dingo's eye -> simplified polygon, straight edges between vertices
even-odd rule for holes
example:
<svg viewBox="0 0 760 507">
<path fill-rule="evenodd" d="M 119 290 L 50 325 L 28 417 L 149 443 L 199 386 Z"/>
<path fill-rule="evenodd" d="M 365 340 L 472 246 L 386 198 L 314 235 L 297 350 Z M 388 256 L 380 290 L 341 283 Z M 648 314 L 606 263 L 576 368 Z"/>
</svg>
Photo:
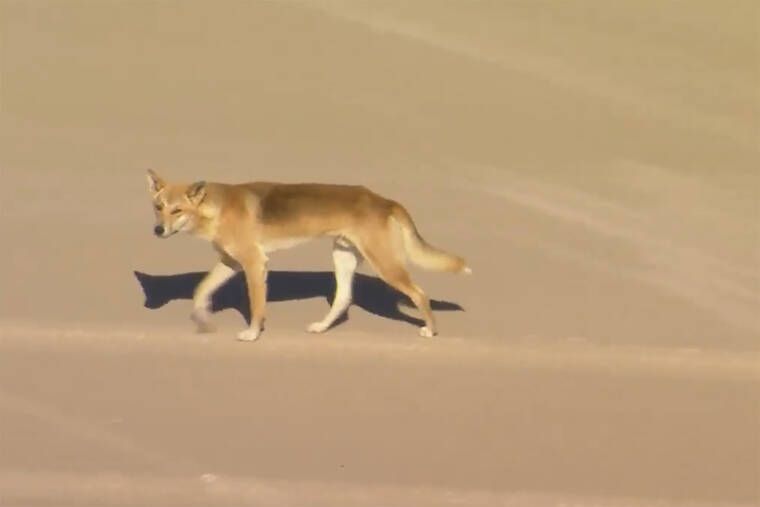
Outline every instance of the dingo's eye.
<svg viewBox="0 0 760 507">
<path fill-rule="evenodd" d="M 163 207 L 161 204 L 154 204 L 154 207 L 156 211 L 161 211 Z"/>
<path fill-rule="evenodd" d="M 178 208 L 176 208 L 171 211 L 172 216 L 173 215 L 181 214 L 182 210 Z"/>
</svg>

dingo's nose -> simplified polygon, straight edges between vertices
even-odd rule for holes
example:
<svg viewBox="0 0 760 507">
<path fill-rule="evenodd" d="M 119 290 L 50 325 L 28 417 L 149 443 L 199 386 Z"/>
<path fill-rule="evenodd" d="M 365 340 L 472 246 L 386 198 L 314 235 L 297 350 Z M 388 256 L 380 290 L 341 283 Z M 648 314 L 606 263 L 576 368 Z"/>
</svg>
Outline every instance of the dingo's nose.
<svg viewBox="0 0 760 507">
<path fill-rule="evenodd" d="M 164 228 L 162 225 L 158 225 L 154 227 L 154 232 L 156 236 L 162 236 L 164 233 Z"/>
</svg>

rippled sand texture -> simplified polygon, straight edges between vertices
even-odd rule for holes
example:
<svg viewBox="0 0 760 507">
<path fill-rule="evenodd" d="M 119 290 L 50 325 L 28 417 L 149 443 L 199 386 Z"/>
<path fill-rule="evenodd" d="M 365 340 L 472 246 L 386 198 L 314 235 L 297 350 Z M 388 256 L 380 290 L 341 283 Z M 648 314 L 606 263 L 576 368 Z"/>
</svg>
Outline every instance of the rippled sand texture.
<svg viewBox="0 0 760 507">
<path fill-rule="evenodd" d="M 0 506 L 156 505 L 544 506 L 755 505 L 760 501 L 760 304 L 759 9 L 754 2 L 587 1 L 505 2 L 316 0 L 299 2 L 0 1 L 0 433 Z M 155 239 L 143 172 L 150 166 L 172 179 L 319 181 L 363 184 L 406 204 L 427 240 L 466 257 L 475 272 L 470 278 L 414 271 L 414 278 L 438 302 L 439 338 L 420 339 L 410 318 L 396 310 L 397 297 L 364 268 L 348 320 L 323 336 L 306 335 L 305 326 L 325 313 L 332 288 L 327 241 L 272 255 L 268 328 L 258 342 L 244 345 L 233 338 L 244 324 L 239 278 L 218 299 L 217 334 L 196 335 L 188 318 L 193 282 L 215 261 L 210 247 L 188 238 Z"/>
</svg>

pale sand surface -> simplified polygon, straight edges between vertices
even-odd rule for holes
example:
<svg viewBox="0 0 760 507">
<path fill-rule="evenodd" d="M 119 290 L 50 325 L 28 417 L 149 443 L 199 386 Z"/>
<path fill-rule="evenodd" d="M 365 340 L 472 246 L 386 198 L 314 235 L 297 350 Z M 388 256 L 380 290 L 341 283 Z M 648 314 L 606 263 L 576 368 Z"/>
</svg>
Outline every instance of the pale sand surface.
<svg viewBox="0 0 760 507">
<path fill-rule="evenodd" d="M 0 1 L 0 398 L 0 506 L 194 505 L 497 505 L 532 506 L 756 505 L 760 500 L 760 207 L 758 7 L 752 2 L 583 1 L 499 2 L 321 0 L 297 2 Z M 235 282 L 219 302 L 217 334 L 195 335 L 187 318 L 193 279 L 215 262 L 209 247 L 189 238 L 154 239 L 143 173 L 149 166 L 173 179 L 318 181 L 360 183 L 405 203 L 428 241 L 466 257 L 475 272 L 470 278 L 414 271 L 415 280 L 439 303 L 440 337 L 427 341 L 391 309 L 395 299 L 370 277 L 357 280 L 357 302 L 347 321 L 321 337 L 304 333 L 306 324 L 323 316 L 330 287 L 329 243 L 321 242 L 273 255 L 268 327 L 258 343 L 241 344 L 233 336 L 244 324 Z"/>
</svg>

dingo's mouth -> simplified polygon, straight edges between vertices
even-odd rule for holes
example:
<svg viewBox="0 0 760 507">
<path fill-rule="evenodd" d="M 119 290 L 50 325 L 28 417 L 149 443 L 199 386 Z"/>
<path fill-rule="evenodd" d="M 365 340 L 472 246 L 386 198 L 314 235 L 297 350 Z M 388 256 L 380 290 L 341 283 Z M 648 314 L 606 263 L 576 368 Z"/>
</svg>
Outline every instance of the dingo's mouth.
<svg viewBox="0 0 760 507">
<path fill-rule="evenodd" d="M 173 235 L 179 231 L 175 230 L 177 229 L 167 230 L 162 226 L 159 225 L 154 228 L 154 235 L 159 238 L 167 238 Z"/>
</svg>

